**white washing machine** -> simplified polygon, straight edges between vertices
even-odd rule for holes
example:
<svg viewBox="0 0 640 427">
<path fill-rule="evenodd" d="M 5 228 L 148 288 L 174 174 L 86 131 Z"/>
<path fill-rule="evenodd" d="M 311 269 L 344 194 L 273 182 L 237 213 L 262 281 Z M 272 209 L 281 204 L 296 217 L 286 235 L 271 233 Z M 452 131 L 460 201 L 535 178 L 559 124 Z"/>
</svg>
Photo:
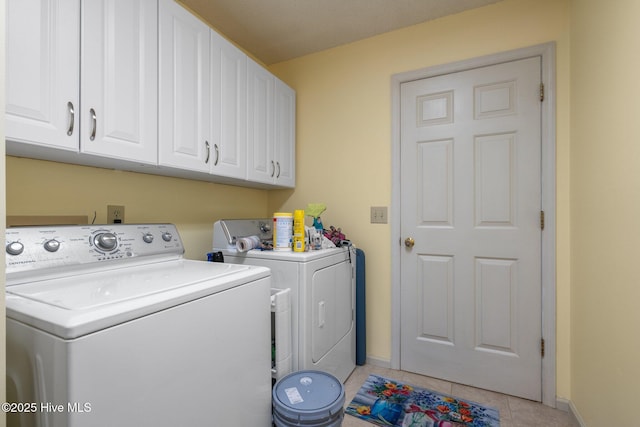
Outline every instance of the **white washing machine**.
<svg viewBox="0 0 640 427">
<path fill-rule="evenodd" d="M 241 252 L 236 248 L 237 238 L 255 236 L 264 241 L 272 240 L 271 219 L 244 219 L 240 220 L 222 220 L 215 222 L 213 232 L 213 249 L 223 253 L 225 263 L 262 266 L 269 267 L 272 275 L 272 288 L 290 289 L 291 311 L 291 333 L 292 371 L 313 369 L 330 373 L 344 383 L 355 367 L 355 249 L 351 247 L 342 247 L 301 252 L 265 250 L 256 249 Z"/>
<path fill-rule="evenodd" d="M 175 226 L 168 224 L 150 225 L 68 226 L 6 229 L 7 396 L 10 403 L 6 407 L 8 425 L 61 427 L 114 426 L 195 426 L 216 425 L 271 426 L 271 379 L 269 362 L 270 272 L 266 268 L 183 260 L 183 246 Z"/>
</svg>

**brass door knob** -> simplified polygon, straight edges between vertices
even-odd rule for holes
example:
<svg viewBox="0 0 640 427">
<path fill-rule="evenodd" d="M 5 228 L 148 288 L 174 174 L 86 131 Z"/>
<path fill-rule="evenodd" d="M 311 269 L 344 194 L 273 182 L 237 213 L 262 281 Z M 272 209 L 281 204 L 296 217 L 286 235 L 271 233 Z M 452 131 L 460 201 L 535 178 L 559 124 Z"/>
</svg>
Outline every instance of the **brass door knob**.
<svg viewBox="0 0 640 427">
<path fill-rule="evenodd" d="M 413 238 L 409 237 L 407 238 L 406 238 L 404 242 L 406 247 L 408 248 L 412 248 L 415 244 L 415 240 Z"/>
</svg>

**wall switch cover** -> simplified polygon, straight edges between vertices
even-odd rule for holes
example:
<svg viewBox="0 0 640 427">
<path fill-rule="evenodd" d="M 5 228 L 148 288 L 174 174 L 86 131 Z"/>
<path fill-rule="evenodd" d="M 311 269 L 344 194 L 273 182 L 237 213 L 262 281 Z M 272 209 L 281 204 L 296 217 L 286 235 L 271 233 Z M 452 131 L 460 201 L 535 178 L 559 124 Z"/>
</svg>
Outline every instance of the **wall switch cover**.
<svg viewBox="0 0 640 427">
<path fill-rule="evenodd" d="M 387 224 L 388 222 L 388 210 L 386 206 L 380 207 L 373 207 L 372 205 L 371 210 L 371 223 Z"/>
</svg>

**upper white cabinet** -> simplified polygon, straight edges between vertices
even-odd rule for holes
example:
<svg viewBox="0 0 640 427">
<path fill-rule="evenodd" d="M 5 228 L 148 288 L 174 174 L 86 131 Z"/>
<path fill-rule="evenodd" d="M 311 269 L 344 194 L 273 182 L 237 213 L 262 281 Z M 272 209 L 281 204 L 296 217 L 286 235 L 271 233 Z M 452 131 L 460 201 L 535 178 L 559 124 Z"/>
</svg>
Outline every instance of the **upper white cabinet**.
<svg viewBox="0 0 640 427">
<path fill-rule="evenodd" d="M 276 167 L 273 151 L 274 147 L 273 119 L 274 115 L 273 106 L 273 94 L 275 82 L 274 76 L 251 59 L 248 59 L 247 68 L 248 92 L 248 178 L 257 182 L 272 183 L 275 177 Z"/>
<path fill-rule="evenodd" d="M 247 146 L 247 56 L 241 51 L 217 33 L 211 30 L 211 78 L 212 91 L 211 101 L 213 149 L 211 164 L 211 173 L 223 176 L 245 179 L 247 173 L 246 160 Z"/>
<path fill-rule="evenodd" d="M 295 92 L 290 88 L 254 61 L 248 59 L 247 71 L 248 91 L 248 180 L 285 187 L 295 187 Z"/>
<path fill-rule="evenodd" d="M 191 172 L 211 173 L 212 177 L 224 177 L 246 180 L 246 55 L 173 0 L 160 0 L 160 116 L 159 165 L 175 169 L 171 173 L 189 177 Z"/>
<path fill-rule="evenodd" d="M 157 0 L 84 0 L 82 4 L 81 33 L 81 95 L 80 108 L 81 131 L 80 152 L 127 160 L 133 160 L 153 164 L 157 163 L 158 109 L 158 11 Z"/>
<path fill-rule="evenodd" d="M 79 152 L 86 155 L 151 164 L 157 164 L 157 0 L 144 0 L 133 2 L 122 0 L 83 1 L 81 6 L 79 0 L 7 0 L 7 106 L 6 123 L 7 153 L 43 157 L 38 154 L 40 148 L 53 148 Z M 53 159 L 81 162 L 71 155 L 58 155 Z"/>
<path fill-rule="evenodd" d="M 275 135 L 274 140 L 274 153 L 277 168 L 276 172 L 275 181 L 279 186 L 290 187 L 295 187 L 295 128 L 296 100 L 295 91 L 279 79 L 275 77 L 274 96 L 274 101 L 275 105 L 274 110 L 274 131 Z"/>
<path fill-rule="evenodd" d="M 159 165 L 197 172 L 209 172 L 213 148 L 210 127 L 210 27 L 172 0 L 159 0 L 159 77 Z"/>
<path fill-rule="evenodd" d="M 79 56 L 80 0 L 6 0 L 6 113 L 5 130 L 8 152 L 14 147 L 21 147 L 17 142 L 74 151 L 79 151 Z"/>
<path fill-rule="evenodd" d="M 6 154 L 65 162 L 175 176 L 261 188 L 290 187 L 295 186 L 295 92 L 174 0 L 6 0 Z"/>
</svg>

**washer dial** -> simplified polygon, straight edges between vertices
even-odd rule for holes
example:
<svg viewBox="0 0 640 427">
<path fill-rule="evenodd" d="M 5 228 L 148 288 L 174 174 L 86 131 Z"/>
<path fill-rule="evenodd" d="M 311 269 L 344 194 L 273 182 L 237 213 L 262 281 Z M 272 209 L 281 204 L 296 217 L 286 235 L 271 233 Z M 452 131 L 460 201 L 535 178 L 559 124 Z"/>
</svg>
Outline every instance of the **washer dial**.
<svg viewBox="0 0 640 427">
<path fill-rule="evenodd" d="M 6 245 L 6 252 L 10 255 L 20 255 L 23 251 L 24 250 L 24 246 L 21 242 L 15 241 L 11 242 Z"/>
<path fill-rule="evenodd" d="M 115 234 L 110 232 L 105 232 L 94 235 L 93 242 L 97 248 L 106 251 L 112 251 L 117 248 L 118 243 L 117 238 Z"/>
<path fill-rule="evenodd" d="M 60 247 L 60 243 L 59 241 L 55 239 L 51 239 L 51 240 L 46 241 L 43 246 L 46 251 L 51 252 L 57 252 Z"/>
</svg>

